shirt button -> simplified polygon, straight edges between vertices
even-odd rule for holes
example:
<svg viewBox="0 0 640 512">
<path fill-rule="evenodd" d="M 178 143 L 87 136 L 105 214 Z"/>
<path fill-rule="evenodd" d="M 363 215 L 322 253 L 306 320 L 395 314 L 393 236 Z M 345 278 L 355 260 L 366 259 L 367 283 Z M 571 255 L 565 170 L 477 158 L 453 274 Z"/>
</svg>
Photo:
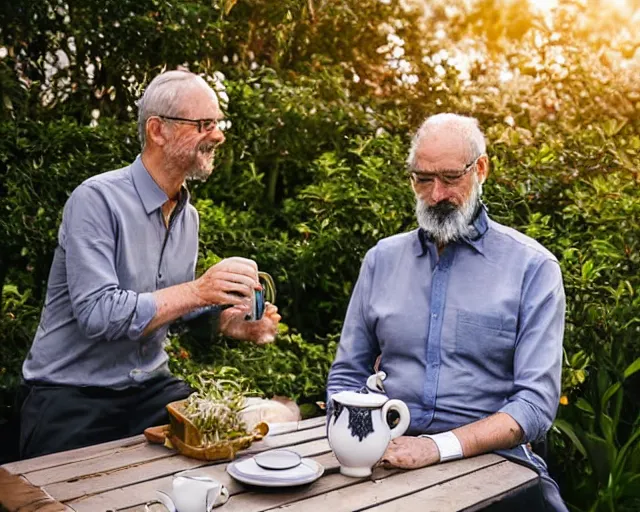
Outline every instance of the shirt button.
<svg viewBox="0 0 640 512">
<path fill-rule="evenodd" d="M 438 313 L 433 313 L 432 316 L 435 320 L 436 319 L 438 315 L 436 314 Z"/>
</svg>

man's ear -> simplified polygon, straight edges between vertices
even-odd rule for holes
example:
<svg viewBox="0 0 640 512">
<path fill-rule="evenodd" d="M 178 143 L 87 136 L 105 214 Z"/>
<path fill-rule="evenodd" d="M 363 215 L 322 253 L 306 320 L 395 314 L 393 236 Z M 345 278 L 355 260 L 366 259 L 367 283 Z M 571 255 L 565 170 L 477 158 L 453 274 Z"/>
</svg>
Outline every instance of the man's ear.
<svg viewBox="0 0 640 512">
<path fill-rule="evenodd" d="M 477 162 L 478 176 L 480 184 L 484 184 L 489 175 L 490 169 L 489 160 L 486 154 L 479 158 Z"/>
<path fill-rule="evenodd" d="M 164 129 L 164 124 L 160 118 L 156 117 L 150 117 L 146 123 L 146 139 L 153 142 L 154 145 L 162 147 L 167 143 L 166 131 Z"/>
<path fill-rule="evenodd" d="M 409 179 L 411 186 L 412 190 L 415 196 L 418 197 L 418 195 L 414 180 L 411 178 Z"/>
</svg>

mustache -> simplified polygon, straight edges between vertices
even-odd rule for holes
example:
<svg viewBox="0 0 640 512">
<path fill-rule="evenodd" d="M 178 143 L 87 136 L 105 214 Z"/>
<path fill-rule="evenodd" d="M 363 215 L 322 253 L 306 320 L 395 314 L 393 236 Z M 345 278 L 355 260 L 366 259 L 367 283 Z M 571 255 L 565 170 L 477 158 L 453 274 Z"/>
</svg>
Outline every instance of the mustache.
<svg viewBox="0 0 640 512">
<path fill-rule="evenodd" d="M 204 142 L 198 145 L 198 150 L 202 152 L 214 152 L 217 148 L 219 145 L 218 143 L 210 142 Z"/>
<path fill-rule="evenodd" d="M 452 214 L 458 210 L 458 206 L 448 200 L 443 200 L 436 204 L 427 208 L 437 219 L 438 221 L 442 222 Z"/>
</svg>

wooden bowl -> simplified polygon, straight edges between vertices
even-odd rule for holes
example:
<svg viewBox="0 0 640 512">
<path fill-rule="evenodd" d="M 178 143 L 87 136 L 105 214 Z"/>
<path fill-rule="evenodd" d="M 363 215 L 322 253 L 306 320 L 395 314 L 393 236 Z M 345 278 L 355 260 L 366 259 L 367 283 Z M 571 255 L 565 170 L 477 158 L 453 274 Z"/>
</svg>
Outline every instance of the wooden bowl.
<svg viewBox="0 0 640 512">
<path fill-rule="evenodd" d="M 171 424 L 146 429 L 144 433 L 149 442 L 162 443 L 171 448 L 175 448 L 179 453 L 189 457 L 207 461 L 226 460 L 233 460 L 237 452 L 250 446 L 254 440 L 261 440 L 268 432 L 268 424 L 259 422 L 248 435 L 203 446 L 201 433 L 185 414 L 185 399 L 167 404 Z"/>
</svg>

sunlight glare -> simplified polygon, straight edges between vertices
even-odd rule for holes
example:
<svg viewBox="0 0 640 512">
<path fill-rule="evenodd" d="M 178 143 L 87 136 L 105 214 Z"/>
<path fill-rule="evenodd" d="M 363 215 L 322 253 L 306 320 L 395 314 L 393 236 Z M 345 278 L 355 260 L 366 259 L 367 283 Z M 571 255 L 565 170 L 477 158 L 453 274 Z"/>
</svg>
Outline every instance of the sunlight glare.
<svg viewBox="0 0 640 512">
<path fill-rule="evenodd" d="M 530 5 L 540 11 L 545 12 L 549 12 L 557 7 L 560 2 L 557 0 L 529 0 Z M 621 11 L 629 7 L 628 0 L 609 0 L 605 3 L 610 7 L 612 7 L 620 11 Z"/>
<path fill-rule="evenodd" d="M 530 0 L 530 4 L 541 11 L 550 11 L 558 6 L 558 0 Z"/>
</svg>

